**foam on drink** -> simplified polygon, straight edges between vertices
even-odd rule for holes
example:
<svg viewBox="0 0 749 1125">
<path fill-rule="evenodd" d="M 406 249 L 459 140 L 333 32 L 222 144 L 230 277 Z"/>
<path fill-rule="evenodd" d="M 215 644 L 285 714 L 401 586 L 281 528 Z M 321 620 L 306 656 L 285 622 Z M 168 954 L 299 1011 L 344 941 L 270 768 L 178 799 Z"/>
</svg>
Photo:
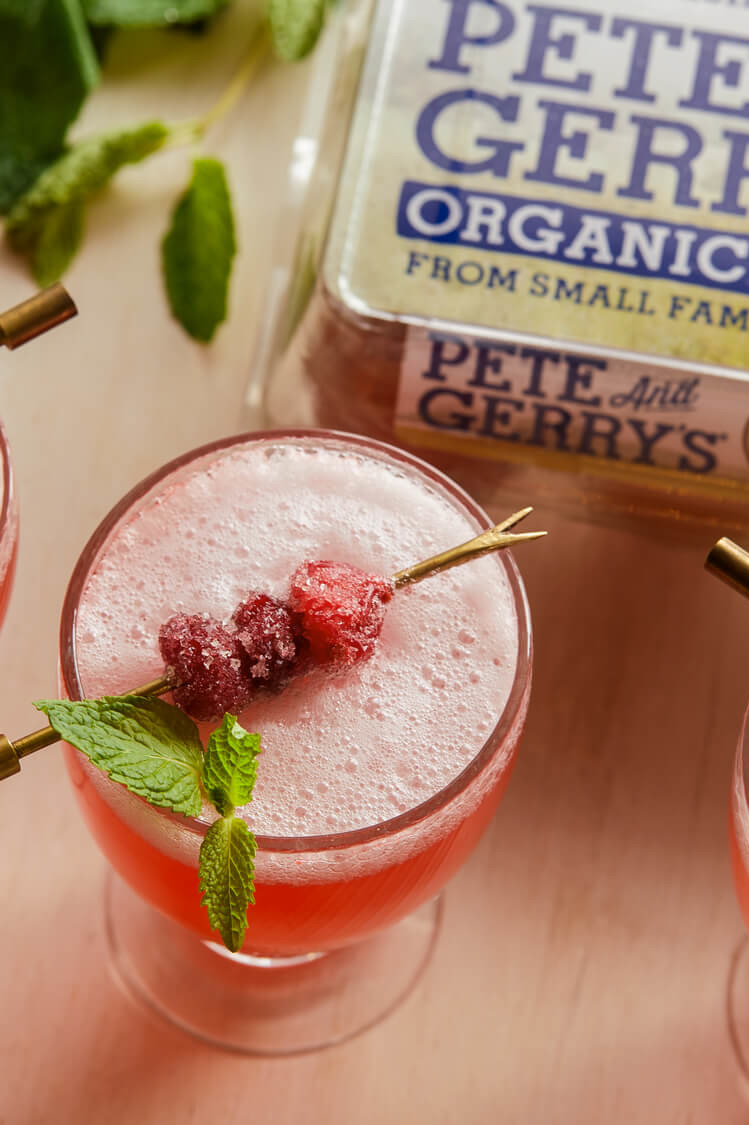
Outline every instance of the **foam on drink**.
<svg viewBox="0 0 749 1125">
<path fill-rule="evenodd" d="M 87 695 L 116 694 L 161 673 L 157 629 L 173 612 L 206 613 L 226 619 L 251 588 L 284 597 L 292 570 L 305 559 L 337 559 L 385 575 L 471 537 L 480 529 L 451 498 L 409 468 L 385 456 L 361 456 L 349 446 L 288 439 L 252 443 L 214 454 L 160 485 L 112 535 L 93 568 L 80 600 L 75 644 L 81 681 Z M 496 556 L 488 556 L 399 592 L 388 606 L 384 627 L 372 659 L 336 677 L 317 674 L 300 678 L 278 695 L 253 702 L 240 718 L 244 726 L 261 733 L 263 749 L 254 797 L 245 814 L 256 834 L 275 836 L 328 834 L 353 830 L 386 821 L 424 802 L 454 779 L 477 754 L 500 717 L 513 683 L 518 656 L 518 625 L 508 577 Z M 123 790 L 114 799 L 123 810 L 134 802 Z"/>
</svg>

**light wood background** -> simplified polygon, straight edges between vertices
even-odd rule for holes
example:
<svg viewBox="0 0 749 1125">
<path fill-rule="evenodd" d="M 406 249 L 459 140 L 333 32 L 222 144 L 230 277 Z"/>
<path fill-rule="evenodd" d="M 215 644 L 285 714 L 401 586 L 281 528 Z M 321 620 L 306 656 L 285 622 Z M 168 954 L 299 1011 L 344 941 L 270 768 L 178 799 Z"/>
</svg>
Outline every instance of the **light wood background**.
<svg viewBox="0 0 749 1125">
<path fill-rule="evenodd" d="M 56 748 L 37 755 L 0 792 L 3 849 L 0 870 L 0 1125 L 71 1123 L 166 1125 L 208 1121 L 319 1125 L 427 1122 L 438 1125 L 733 1125 L 749 1119 L 734 1072 L 724 1017 L 725 982 L 731 952 L 743 932 L 729 871 L 726 818 L 731 759 L 749 689 L 749 607 L 701 568 L 712 535 L 677 545 L 665 535 L 587 526 L 540 509 L 534 523 L 553 533 L 520 557 L 534 616 L 537 660 L 530 720 L 507 796 L 480 848 L 448 889 L 443 931 L 434 959 L 415 992 L 388 1021 L 344 1046 L 292 1060 L 241 1059 L 202 1046 L 140 1011 L 116 988 L 107 965 L 101 910 L 105 865 L 78 817 Z M 17 582 L 0 642 L 0 729 L 15 737 L 39 725 L 30 700 L 55 694 L 57 620 L 65 585 L 79 550 L 97 522 L 127 487 L 170 456 L 237 429 L 270 267 L 272 221 L 305 73 L 268 69 L 229 119 L 212 133 L 209 148 L 230 163 L 241 245 L 231 299 L 231 319 L 207 350 L 190 343 L 168 317 L 158 274 L 158 246 L 172 200 L 184 181 L 189 155 L 174 152 L 121 175 L 116 188 L 91 209 L 86 247 L 65 281 L 81 307 L 79 319 L 16 354 L 0 354 L 0 406 L 14 451 L 22 530 Z M 223 19 L 210 60 L 199 40 L 151 35 L 114 45 L 106 83 L 83 113 L 79 133 L 151 116 L 186 117 L 210 104 L 242 54 L 249 9 L 241 3 Z M 0 254 L 0 305 L 13 304 L 32 288 L 22 267 L 5 249 Z"/>
</svg>

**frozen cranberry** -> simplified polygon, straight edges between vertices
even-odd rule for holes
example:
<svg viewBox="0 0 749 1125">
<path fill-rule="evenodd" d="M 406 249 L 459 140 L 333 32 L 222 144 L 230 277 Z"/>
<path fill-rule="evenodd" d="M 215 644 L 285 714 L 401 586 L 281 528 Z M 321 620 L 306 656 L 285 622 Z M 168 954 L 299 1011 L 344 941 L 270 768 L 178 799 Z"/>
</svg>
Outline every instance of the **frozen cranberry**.
<svg viewBox="0 0 749 1125">
<path fill-rule="evenodd" d="M 237 631 L 237 638 L 242 651 L 242 662 L 245 675 L 256 685 L 272 691 L 280 691 L 296 673 L 297 645 L 295 638 L 294 620 L 287 604 L 269 595 L 253 591 L 235 610 L 232 619 Z"/>
<path fill-rule="evenodd" d="M 333 669 L 342 669 L 367 659 L 372 655 L 384 621 L 386 606 L 394 594 L 392 582 L 348 564 L 328 561 L 307 561 L 294 572 L 291 581 L 289 603 L 292 610 L 298 616 L 302 632 L 309 644 L 312 661 L 318 666 Z"/>
<path fill-rule="evenodd" d="M 200 721 L 219 719 L 224 713 L 241 711 L 248 704 L 251 688 L 242 671 L 241 651 L 236 635 L 219 622 L 207 616 L 179 614 L 173 616 L 161 626 L 159 633 L 159 647 L 167 670 L 173 673 L 180 685 L 173 692 L 175 702 L 192 717 Z"/>
</svg>

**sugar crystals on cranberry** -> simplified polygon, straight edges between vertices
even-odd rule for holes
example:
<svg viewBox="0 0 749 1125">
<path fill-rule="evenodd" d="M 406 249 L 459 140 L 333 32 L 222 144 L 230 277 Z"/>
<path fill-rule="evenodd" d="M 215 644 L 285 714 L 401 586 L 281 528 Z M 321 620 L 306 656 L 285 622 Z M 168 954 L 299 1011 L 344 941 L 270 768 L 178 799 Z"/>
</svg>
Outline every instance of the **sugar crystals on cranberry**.
<svg viewBox="0 0 749 1125">
<path fill-rule="evenodd" d="M 237 637 L 242 653 L 242 664 L 245 674 L 254 685 L 270 691 L 278 691 L 286 685 L 296 672 L 298 642 L 302 642 L 303 638 L 295 636 L 295 622 L 287 604 L 267 594 L 252 591 L 235 611 L 231 620 L 237 631 Z"/>
<path fill-rule="evenodd" d="M 285 602 L 262 592 L 250 592 L 226 624 L 204 615 L 175 614 L 159 629 L 160 652 L 170 674 L 178 684 L 173 693 L 175 702 L 194 718 L 205 721 L 218 718 L 228 711 L 241 712 L 258 692 L 279 692 L 296 676 L 318 668 L 330 671 L 347 669 L 372 656 L 384 621 L 386 605 L 394 595 L 394 583 L 348 564 L 322 560 L 304 562 L 292 575 L 289 599 Z"/>
<path fill-rule="evenodd" d="M 349 564 L 322 560 L 305 562 L 292 574 L 289 598 L 290 607 L 298 617 L 301 630 L 309 645 L 312 661 L 317 666 L 335 670 L 350 667 L 371 657 L 382 628 L 386 606 L 394 594 L 393 582 Z"/>
<path fill-rule="evenodd" d="M 241 711 L 247 705 L 251 692 L 242 670 L 242 653 L 235 633 L 219 622 L 206 615 L 189 615 L 179 612 L 162 625 L 159 632 L 159 648 L 166 667 L 178 683 L 173 693 L 175 703 L 197 720 L 204 721 L 220 718 L 224 713 Z"/>
</svg>

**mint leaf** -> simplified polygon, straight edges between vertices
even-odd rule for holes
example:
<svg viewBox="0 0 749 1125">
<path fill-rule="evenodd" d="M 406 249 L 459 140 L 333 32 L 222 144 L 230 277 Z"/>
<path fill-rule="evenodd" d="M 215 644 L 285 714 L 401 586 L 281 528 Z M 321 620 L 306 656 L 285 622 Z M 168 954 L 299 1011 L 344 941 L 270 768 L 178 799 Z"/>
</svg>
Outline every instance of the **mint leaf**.
<svg viewBox="0 0 749 1125">
<path fill-rule="evenodd" d="M 275 52 L 283 61 L 297 61 L 308 55 L 314 47 L 322 30 L 325 14 L 326 0 L 268 0 L 267 15 Z"/>
<path fill-rule="evenodd" d="M 247 908 L 254 903 L 254 860 L 257 848 L 255 837 L 244 821 L 234 815 L 234 805 L 249 802 L 256 779 L 261 737 L 245 731 L 234 716 L 225 713 L 221 726 L 212 733 L 204 756 L 197 726 L 182 710 L 156 697 L 131 695 L 79 701 L 39 700 L 33 706 L 45 713 L 57 734 L 85 754 L 96 767 L 153 805 L 196 817 L 202 809 L 203 784 L 222 816 L 208 830 L 200 848 L 198 869 L 201 904 L 207 907 L 210 927 L 219 932 L 227 948 L 234 952 L 240 950 L 247 927 Z"/>
<path fill-rule="evenodd" d="M 170 228 L 162 242 L 162 263 L 167 292 L 172 313 L 193 338 L 206 343 L 211 340 L 219 324 L 226 318 L 228 286 L 232 262 L 236 249 L 231 203 L 223 165 L 218 160 L 204 158 L 195 160 L 191 182 L 175 207 Z"/>
<path fill-rule="evenodd" d="M 88 756 L 93 764 L 151 804 L 190 816 L 197 816 L 202 809 L 201 775 L 203 763 L 202 746 L 195 723 L 179 709 L 157 698 L 149 696 L 130 696 L 78 701 L 41 700 L 33 705 L 48 716 L 50 724 L 61 737 Z"/>
<path fill-rule="evenodd" d="M 202 895 L 201 904 L 207 907 L 210 927 L 219 932 L 227 948 L 236 953 L 241 947 L 247 926 L 247 907 L 255 902 L 253 878 L 256 849 L 255 837 L 244 822 L 235 816 L 221 817 L 210 827 L 201 846 L 199 858 L 199 876 Z"/>
<path fill-rule="evenodd" d="M 0 0 L 0 42 L 2 46 L 2 66 L 0 72 L 0 209 L 5 212 L 17 197 L 30 186 L 43 167 L 58 157 L 63 148 L 65 134 L 89 92 L 98 83 L 99 71 L 96 57 L 78 0 Z"/>
<path fill-rule="evenodd" d="M 46 167 L 61 155 L 62 148 L 47 156 L 25 157 L 11 151 L 0 151 L 0 214 L 6 214 L 20 196 L 24 194 Z"/>
<path fill-rule="evenodd" d="M 0 18 L 8 16 L 20 19 L 29 24 L 33 24 L 38 20 L 45 2 L 45 0 L 0 0 Z"/>
<path fill-rule="evenodd" d="M 6 220 L 6 237 L 12 249 L 27 256 L 38 281 L 48 284 L 58 278 L 69 263 L 82 237 L 83 221 L 83 205 L 112 178 L 123 165 L 140 161 L 161 147 L 169 135 L 168 127 L 159 122 L 150 122 L 134 129 L 109 133 L 80 142 L 44 171 L 29 190 L 16 202 Z"/>
<path fill-rule="evenodd" d="M 209 17 L 228 4 L 229 0 L 83 0 L 83 6 L 86 17 L 90 23 L 97 25 L 116 25 L 122 27 L 156 27 L 191 23 Z"/>
<path fill-rule="evenodd" d="M 247 732 L 232 714 L 225 714 L 221 727 L 213 731 L 209 738 L 203 762 L 203 784 L 207 794 L 219 813 L 225 816 L 233 811 L 234 807 L 244 805 L 250 800 L 257 775 L 257 757 L 261 751 L 259 735 Z"/>
<path fill-rule="evenodd" d="M 41 229 L 31 257 L 32 274 L 37 283 L 44 288 L 56 282 L 63 274 L 75 255 L 82 239 L 84 224 L 84 203 L 78 199 L 66 206 L 58 208 L 51 213 L 48 220 Z"/>
</svg>

